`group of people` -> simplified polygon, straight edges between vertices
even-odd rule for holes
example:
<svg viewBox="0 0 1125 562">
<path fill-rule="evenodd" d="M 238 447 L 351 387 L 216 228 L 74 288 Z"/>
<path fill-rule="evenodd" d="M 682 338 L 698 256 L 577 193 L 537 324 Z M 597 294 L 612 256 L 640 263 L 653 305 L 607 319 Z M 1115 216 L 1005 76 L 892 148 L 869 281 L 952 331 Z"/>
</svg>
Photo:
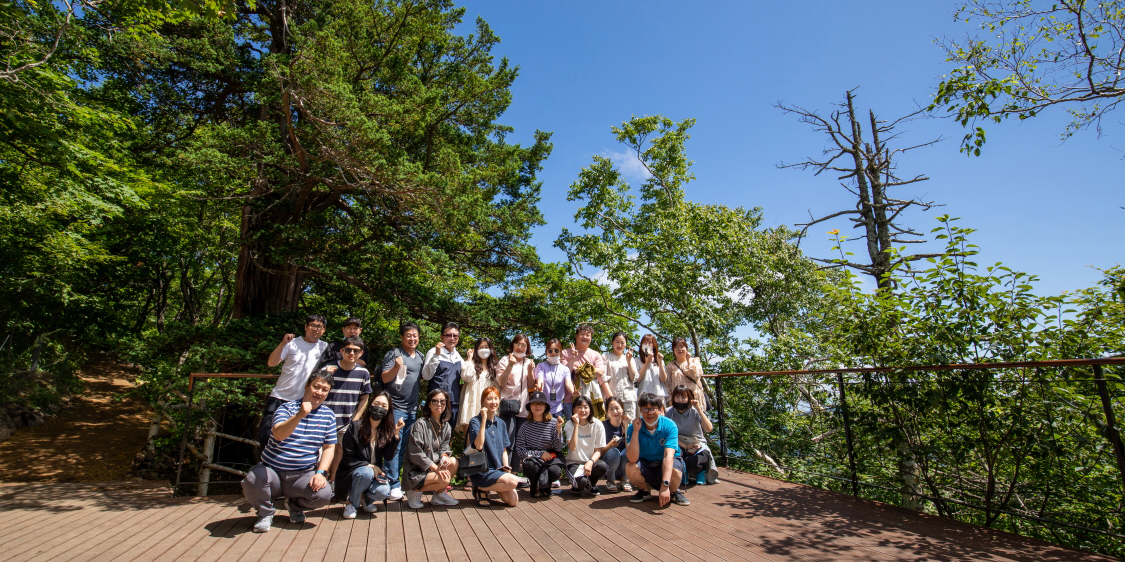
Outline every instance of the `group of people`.
<svg viewBox="0 0 1125 562">
<path fill-rule="evenodd" d="M 280 376 L 266 403 L 261 426 L 262 462 L 251 469 L 242 482 L 245 497 L 258 512 L 254 532 L 268 532 L 280 498 L 292 522 L 304 522 L 304 512 L 328 505 L 334 494 L 344 499 L 343 518 L 354 519 L 359 511 L 375 513 L 380 502 L 406 499 L 408 507 L 421 509 L 426 492 L 435 505 L 458 505 L 448 490 L 463 457 L 450 448 L 454 432 L 465 433 L 465 454 L 476 457 L 465 469 L 476 505 L 489 506 L 494 492 L 503 504 L 516 506 L 519 488 L 527 488 L 532 498 L 551 498 L 564 473 L 573 493 L 592 497 L 600 493 L 633 492 L 634 503 L 656 496 L 661 504 L 690 504 L 680 484 L 717 482 L 717 469 L 704 435 L 711 431 L 699 359 L 690 357 L 684 338 L 672 341 L 673 358 L 666 362 L 652 333 L 642 338 L 635 354 L 623 332 L 613 334 L 611 351 L 600 353 L 590 348 L 594 330 L 587 325 L 578 325 L 572 345 L 565 349 L 557 338 L 547 341 L 545 360 L 537 365 L 530 359 L 529 338 L 517 334 L 501 356 L 489 338 L 478 339 L 463 359 L 458 349 L 460 326 L 451 322 L 442 327 L 441 340 L 423 354 L 417 324 L 407 323 L 400 328 L 401 345 L 386 353 L 374 376 L 369 372 L 361 319 L 351 317 L 344 323 L 342 341 L 331 345 L 321 340 L 327 322 L 322 315 L 309 315 L 301 338 L 287 333 L 267 360 L 270 366 L 282 365 Z M 425 399 L 421 399 L 422 381 L 429 381 Z"/>
</svg>

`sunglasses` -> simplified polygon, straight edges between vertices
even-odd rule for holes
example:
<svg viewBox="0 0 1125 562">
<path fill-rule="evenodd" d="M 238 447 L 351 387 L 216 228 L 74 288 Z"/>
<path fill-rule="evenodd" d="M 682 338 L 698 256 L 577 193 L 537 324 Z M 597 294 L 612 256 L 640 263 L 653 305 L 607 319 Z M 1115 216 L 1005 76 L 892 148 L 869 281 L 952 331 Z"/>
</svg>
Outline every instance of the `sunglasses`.
<svg viewBox="0 0 1125 562">
<path fill-rule="evenodd" d="M 656 413 L 661 411 L 661 409 L 660 408 L 652 407 L 643 407 L 645 408 L 641 408 L 641 412 L 644 413 Z"/>
<path fill-rule="evenodd" d="M 561 353 L 561 349 L 548 349 L 546 352 L 547 355 L 557 355 Z"/>
<path fill-rule="evenodd" d="M 456 334 L 450 333 L 448 334 L 443 334 L 443 337 L 448 338 L 459 339 L 459 334 Z"/>
<path fill-rule="evenodd" d="M 432 400 L 431 402 L 432 404 L 443 405 L 447 404 L 449 402 L 446 400 Z"/>
<path fill-rule="evenodd" d="M 350 348 L 345 348 L 340 351 L 345 354 L 360 354 L 362 353 L 362 349 Z"/>
</svg>

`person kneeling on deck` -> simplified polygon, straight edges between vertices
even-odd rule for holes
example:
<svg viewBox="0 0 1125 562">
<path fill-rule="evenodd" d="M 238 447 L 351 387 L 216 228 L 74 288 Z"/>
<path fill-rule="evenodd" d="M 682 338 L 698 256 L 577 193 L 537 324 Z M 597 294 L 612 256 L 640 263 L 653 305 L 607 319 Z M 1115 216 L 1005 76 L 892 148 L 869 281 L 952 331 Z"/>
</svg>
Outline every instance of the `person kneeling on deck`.
<svg viewBox="0 0 1125 562">
<path fill-rule="evenodd" d="M 680 486 L 685 468 L 678 442 L 678 429 L 676 423 L 664 416 L 664 400 L 651 393 L 644 393 L 637 399 L 641 417 L 634 420 L 628 431 L 626 453 L 628 461 L 626 476 L 638 491 L 630 500 L 635 503 L 644 501 L 653 495 L 651 490 L 657 490 L 660 506 L 664 507 L 671 501 L 681 505 L 690 505 Z"/>
<path fill-rule="evenodd" d="M 244 497 L 255 508 L 258 519 L 253 528 L 253 532 L 266 532 L 270 529 L 275 511 L 273 498 L 285 497 L 290 522 L 299 524 L 305 521 L 304 511 L 316 509 L 328 505 L 332 494 L 326 475 L 331 465 L 337 437 L 335 413 L 323 403 L 332 388 L 333 378 L 327 370 L 319 370 L 312 373 L 306 381 L 303 398 L 281 404 L 274 415 L 270 439 L 262 453 L 262 463 L 251 468 L 242 482 Z"/>
</svg>

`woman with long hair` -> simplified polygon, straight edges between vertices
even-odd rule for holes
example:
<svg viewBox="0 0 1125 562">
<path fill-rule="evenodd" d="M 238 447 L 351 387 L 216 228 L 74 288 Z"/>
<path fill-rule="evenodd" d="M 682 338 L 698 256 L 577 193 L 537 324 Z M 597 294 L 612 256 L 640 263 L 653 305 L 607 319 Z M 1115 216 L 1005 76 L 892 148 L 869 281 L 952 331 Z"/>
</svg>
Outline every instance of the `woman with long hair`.
<svg viewBox="0 0 1125 562">
<path fill-rule="evenodd" d="M 520 427 L 528 416 L 526 408 L 528 392 L 537 384 L 534 378 L 534 364 L 528 356 L 530 352 L 530 341 L 524 334 L 517 334 L 512 340 L 509 349 L 509 353 L 498 362 L 497 369 L 500 373 L 497 378 L 501 402 L 498 416 L 504 421 L 508 431 L 509 443 L 513 443 Z"/>
<path fill-rule="evenodd" d="M 478 506 L 485 507 L 491 505 L 488 492 L 497 492 L 503 502 L 510 506 L 516 506 L 518 502 L 518 495 L 515 491 L 520 481 L 512 472 L 509 462 L 507 449 L 511 447 L 504 421 L 498 418 L 500 396 L 497 387 L 487 387 L 482 392 L 480 399 L 482 407 L 479 413 L 470 420 L 467 432 L 467 448 L 485 452 L 485 472 L 469 476 L 473 497 Z"/>
<path fill-rule="evenodd" d="M 514 445 L 514 457 L 521 467 L 523 474 L 530 482 L 530 497 L 551 498 L 552 482 L 560 477 L 563 466 L 561 455 L 564 445 L 562 434 L 564 417 L 553 418 L 549 409 L 551 405 L 545 392 L 539 391 L 530 393 L 528 406 L 529 416 L 521 428 Z"/>
<path fill-rule="evenodd" d="M 602 354 L 606 367 L 605 379 L 608 392 L 605 405 L 608 410 L 608 399 L 613 396 L 618 400 L 625 414 L 631 418 L 635 417 L 637 394 L 635 386 L 638 372 L 633 360 L 633 352 L 627 348 L 628 338 L 624 332 L 618 331 L 611 338 L 612 349 Z"/>
<path fill-rule="evenodd" d="M 677 385 L 672 392 L 671 405 L 665 412 L 665 416 L 677 424 L 678 432 L 678 443 L 681 450 L 686 468 L 684 478 L 686 483 L 717 483 L 718 472 L 712 454 L 707 445 L 705 434 L 713 430 L 713 425 L 693 391 L 685 385 Z"/>
<path fill-rule="evenodd" d="M 442 388 L 429 391 L 422 415 L 412 427 L 407 443 L 406 454 L 407 459 L 404 486 L 407 490 L 408 506 L 414 509 L 423 508 L 422 498 L 423 492 L 435 492 L 431 502 L 440 505 L 455 505 L 459 502 L 445 491 L 458 467 L 458 460 L 451 456 L 450 442 L 452 431 L 449 421 L 451 417 L 448 407 L 450 402 L 448 394 Z"/>
<path fill-rule="evenodd" d="M 672 344 L 674 359 L 665 365 L 666 377 L 666 388 L 673 389 L 678 386 L 683 385 L 692 391 L 694 395 L 701 403 L 705 412 L 708 407 L 707 400 L 703 390 L 703 383 L 702 379 L 703 371 L 699 358 L 691 357 L 686 340 L 680 336 L 673 340 Z"/>
<path fill-rule="evenodd" d="M 633 419 L 626 414 L 620 401 L 615 397 L 611 397 L 606 401 L 607 413 L 607 419 L 602 421 L 605 431 L 606 444 L 601 450 L 601 458 L 605 460 L 607 466 L 606 481 L 606 492 L 614 493 L 620 491 L 631 492 L 632 488 L 625 476 L 627 460 L 625 456 L 626 438 L 629 425 Z"/>
<path fill-rule="evenodd" d="M 349 490 L 348 501 L 342 516 L 347 519 L 355 518 L 359 509 L 374 514 L 377 510 L 376 502 L 386 500 L 390 494 L 390 487 L 386 472 L 386 464 L 396 453 L 405 422 L 400 418 L 396 424 L 390 395 L 384 391 L 374 397 L 363 416 L 353 421 L 342 440 L 342 457 L 337 478 L 337 490 Z"/>
<path fill-rule="evenodd" d="M 572 492 L 590 496 L 597 495 L 597 483 L 607 472 L 608 468 L 605 461 L 601 459 L 601 451 L 606 444 L 603 424 L 592 416 L 593 406 L 589 398 L 583 395 L 577 395 L 573 403 L 573 414 L 571 420 L 567 421 L 564 430 L 567 442 L 566 468 L 572 483 Z"/>
<path fill-rule="evenodd" d="M 476 341 L 473 349 L 469 350 L 461 371 L 461 378 L 464 383 L 461 392 L 461 408 L 458 413 L 455 430 L 462 431 L 466 429 L 471 419 L 477 415 L 482 408 L 481 398 L 483 390 L 489 387 L 498 388 L 497 377 L 499 373 L 497 367 L 499 361 L 491 340 L 485 336 Z"/>
<path fill-rule="evenodd" d="M 635 368 L 637 372 L 638 394 L 651 393 L 663 400 L 667 400 L 668 394 L 666 387 L 667 375 L 665 369 L 664 357 L 659 350 L 656 336 L 650 333 L 642 337 L 634 360 Z"/>
</svg>

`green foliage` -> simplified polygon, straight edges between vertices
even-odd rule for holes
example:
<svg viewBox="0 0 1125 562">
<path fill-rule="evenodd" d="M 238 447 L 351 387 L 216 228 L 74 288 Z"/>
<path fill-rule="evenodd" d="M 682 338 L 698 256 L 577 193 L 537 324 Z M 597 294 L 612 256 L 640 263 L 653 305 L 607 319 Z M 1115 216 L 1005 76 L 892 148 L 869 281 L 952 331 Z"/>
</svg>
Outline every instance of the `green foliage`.
<svg viewBox="0 0 1125 562">
<path fill-rule="evenodd" d="M 652 332 L 665 341 L 683 335 L 695 344 L 694 354 L 724 354 L 731 348 L 730 334 L 738 327 L 748 324 L 764 332 L 777 333 L 813 299 L 820 279 L 811 263 L 789 241 L 792 235 L 786 228 L 761 229 L 761 210 L 698 204 L 685 199 L 686 184 L 694 180 L 685 148 L 694 119 L 676 123 L 662 116 L 633 118 L 612 130 L 618 141 L 630 148 L 649 175 L 638 187 L 639 201 L 631 186 L 609 159 L 595 155 L 593 164 L 583 169 L 570 191 L 569 199 L 585 202 L 574 217 L 587 234 L 564 231 L 554 245 L 566 251 L 577 274 L 605 288 L 602 305 L 610 315 Z M 598 271 L 598 282 L 584 274 L 585 267 Z"/>
<path fill-rule="evenodd" d="M 901 370 L 909 366 L 1033 361 L 1123 354 L 1121 268 L 1108 269 L 1100 286 L 1073 294 L 1045 297 L 1035 295 L 1033 276 L 996 264 L 983 268 L 973 261 L 977 248 L 968 241 L 973 230 L 957 226 L 955 219 L 941 216 L 933 234 L 947 244 L 943 257 L 930 259 L 930 267 L 920 271 L 896 270 L 898 291 L 860 292 L 852 279 L 833 288 L 809 321 L 760 347 L 751 358 L 727 360 L 724 370 L 825 369 L 826 374 L 724 380 L 731 447 L 756 462 L 741 461 L 759 470 L 770 470 L 766 455 L 783 468 L 784 477 L 850 493 L 839 386 L 833 367 L 884 367 L 887 371 L 844 376 L 860 481 L 877 487 L 862 487 L 864 496 L 1044 539 L 1120 556 L 1120 544 L 1092 532 L 1020 519 L 1014 513 L 1113 532 L 1123 524 L 1118 506 L 1124 494 L 1091 368 L 1055 368 L 959 369 L 928 372 Z M 1109 396 L 1118 412 L 1125 406 L 1125 390 L 1119 370 L 1107 369 Z"/>
<path fill-rule="evenodd" d="M 1004 0 L 1000 2 L 970 0 L 959 5 L 956 17 L 969 21 L 979 21 L 981 33 L 961 41 L 943 41 L 948 61 L 964 64 L 939 84 L 931 110 L 943 108 L 963 125 L 974 129 L 962 139 L 961 151 L 978 157 L 986 140 L 985 129 L 974 124 L 984 119 L 998 123 L 1013 116 L 1021 120 L 1033 117 L 1048 107 L 1061 104 L 1072 117 L 1063 138 L 1094 125 L 1100 132 L 1102 116 L 1115 108 L 1125 94 L 1119 83 L 1123 64 L 1119 54 L 1125 43 L 1125 6 L 1118 0 L 1059 2 L 1040 0 Z"/>
</svg>

